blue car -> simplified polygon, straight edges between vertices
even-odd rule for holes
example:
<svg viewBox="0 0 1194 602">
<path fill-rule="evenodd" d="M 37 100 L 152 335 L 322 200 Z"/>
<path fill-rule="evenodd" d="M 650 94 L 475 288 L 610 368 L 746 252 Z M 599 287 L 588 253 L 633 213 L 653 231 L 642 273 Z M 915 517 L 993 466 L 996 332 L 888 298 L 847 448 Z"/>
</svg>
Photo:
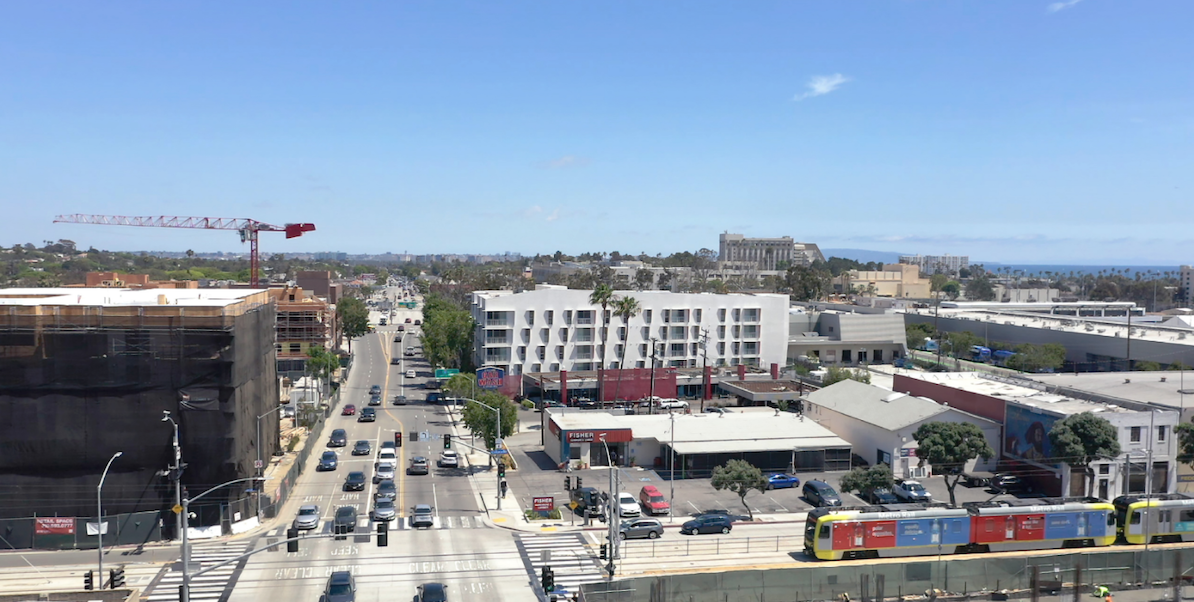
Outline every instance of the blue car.
<svg viewBox="0 0 1194 602">
<path fill-rule="evenodd" d="M 774 489 L 799 487 L 801 483 L 799 478 L 793 475 L 778 473 L 768 475 L 767 480 L 768 480 L 767 487 L 768 490 Z"/>
</svg>

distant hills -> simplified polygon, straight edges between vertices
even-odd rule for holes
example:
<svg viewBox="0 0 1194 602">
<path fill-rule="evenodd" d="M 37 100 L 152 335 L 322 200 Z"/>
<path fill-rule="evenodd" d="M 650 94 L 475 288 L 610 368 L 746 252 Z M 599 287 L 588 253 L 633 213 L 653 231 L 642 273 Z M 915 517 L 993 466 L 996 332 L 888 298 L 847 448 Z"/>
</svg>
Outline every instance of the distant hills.
<svg viewBox="0 0 1194 602">
<path fill-rule="evenodd" d="M 902 253 L 877 251 L 860 249 L 845 249 L 847 248 L 836 249 L 822 248 L 822 253 L 827 259 L 830 257 L 838 257 L 846 259 L 850 259 L 864 263 L 874 262 L 889 263 L 898 263 L 899 257 Z"/>
</svg>

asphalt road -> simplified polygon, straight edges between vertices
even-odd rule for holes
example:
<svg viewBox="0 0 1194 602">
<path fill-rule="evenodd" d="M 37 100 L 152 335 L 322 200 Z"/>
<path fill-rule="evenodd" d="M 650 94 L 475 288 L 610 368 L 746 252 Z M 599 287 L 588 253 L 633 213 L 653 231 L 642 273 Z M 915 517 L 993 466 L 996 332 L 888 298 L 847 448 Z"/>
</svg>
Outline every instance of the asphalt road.
<svg viewBox="0 0 1194 602">
<path fill-rule="evenodd" d="M 411 346 L 419 348 L 418 328 L 404 320 L 421 318 L 420 310 L 396 310 L 395 321 L 407 327 L 400 347 L 392 341 L 397 328 L 393 323 L 353 342 L 354 365 L 342 390 L 342 402 L 367 407 L 370 385 L 381 385 L 383 394 L 376 422 L 358 422 L 356 416 L 333 415 L 322 440 L 313 443 L 323 449 L 331 428 L 345 428 L 350 446 L 333 449 L 339 453 L 339 467 L 336 471 L 315 472 L 319 454 L 313 454 L 281 516 L 291 518 L 302 504 L 318 504 L 324 520 L 314 533 L 331 534 L 330 521 L 338 506 L 354 506 L 359 516 L 355 534 L 340 542 L 328 537 L 303 540 L 297 553 L 286 553 L 285 547 L 253 556 L 242 570 L 229 602 L 318 600 L 332 570 L 349 570 L 355 575 L 358 601 L 414 599 L 417 585 L 427 582 L 446 582 L 452 600 L 533 600 L 529 578 L 511 532 L 483 524 L 484 511 L 465 469 L 440 469 L 434 464 L 443 448 L 441 435 L 450 431 L 450 422 L 441 407 L 425 405 L 423 385 L 432 373 L 420 352 L 416 358 L 404 358 L 400 364 L 389 363 L 395 350 Z M 403 469 L 397 474 L 399 518 L 391 523 L 388 547 L 377 547 L 376 539 L 365 534 L 375 531 L 375 524 L 368 517 L 375 487 L 372 481 L 376 450 L 381 441 L 392 440 L 395 431 L 403 432 L 403 447 L 398 449 L 400 470 L 417 454 L 431 459 L 431 475 L 407 475 Z M 431 504 L 436 510 L 436 527 L 412 530 L 406 521 L 414 504 Z M 363 470 L 369 478 L 364 492 L 343 492 L 344 478 L 350 470 Z M 352 442 L 363 439 L 373 443 L 374 456 L 351 456 Z M 273 525 L 259 543 L 264 546 L 290 524 L 286 521 Z M 394 406 L 391 399 L 402 392 L 411 400 L 408 406 Z M 419 377 L 410 380 L 401 375 L 413 368 Z"/>
</svg>

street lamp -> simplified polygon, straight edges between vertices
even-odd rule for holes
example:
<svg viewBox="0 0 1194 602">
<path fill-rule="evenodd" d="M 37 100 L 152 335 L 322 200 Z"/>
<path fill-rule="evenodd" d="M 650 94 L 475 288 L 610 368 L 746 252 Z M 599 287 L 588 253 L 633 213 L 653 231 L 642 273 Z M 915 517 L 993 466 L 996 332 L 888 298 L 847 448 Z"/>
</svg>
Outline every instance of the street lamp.
<svg viewBox="0 0 1194 602">
<path fill-rule="evenodd" d="M 97 507 L 98 575 L 99 589 L 103 590 L 103 549 L 102 538 L 104 525 L 102 511 L 102 488 L 108 471 L 114 460 L 122 455 L 123 451 L 118 451 L 109 460 L 101 476 L 97 489 Z"/>
<path fill-rule="evenodd" d="M 495 449 L 502 440 L 502 426 L 500 408 L 496 408 L 474 399 L 466 399 L 464 400 L 474 402 L 480 406 L 495 412 L 497 417 L 497 426 L 495 440 Z M 502 498 L 501 491 L 501 478 L 499 477 L 497 481 L 497 494 L 496 509 L 501 511 L 501 502 Z M 493 454 L 489 453 L 489 463 L 492 467 L 493 459 Z"/>
<path fill-rule="evenodd" d="M 208 494 L 226 486 L 246 481 L 264 481 L 263 477 L 248 477 L 233 480 L 217 485 L 192 498 L 182 500 L 181 520 L 183 529 L 182 534 L 182 544 L 183 582 L 180 592 L 180 602 L 189 602 L 190 568 L 190 555 L 188 535 L 189 505 Z"/>
<path fill-rule="evenodd" d="M 171 469 L 175 483 L 175 507 L 181 507 L 181 476 L 183 468 L 181 460 L 181 451 L 179 435 L 179 427 L 177 423 L 171 416 L 171 412 L 167 410 L 163 410 L 163 415 L 162 422 L 171 422 L 173 429 L 173 438 L 172 443 L 174 451 L 174 464 Z M 176 538 L 182 538 L 183 521 L 180 514 L 176 518 Z"/>
<path fill-rule="evenodd" d="M 258 477 L 263 477 L 264 467 L 264 462 L 262 454 L 262 443 L 261 420 L 266 417 L 280 410 L 283 406 L 279 404 L 273 409 L 262 415 L 257 416 L 257 465 Z M 257 514 L 259 521 L 262 514 L 262 504 L 260 490 L 257 494 Z"/>
</svg>

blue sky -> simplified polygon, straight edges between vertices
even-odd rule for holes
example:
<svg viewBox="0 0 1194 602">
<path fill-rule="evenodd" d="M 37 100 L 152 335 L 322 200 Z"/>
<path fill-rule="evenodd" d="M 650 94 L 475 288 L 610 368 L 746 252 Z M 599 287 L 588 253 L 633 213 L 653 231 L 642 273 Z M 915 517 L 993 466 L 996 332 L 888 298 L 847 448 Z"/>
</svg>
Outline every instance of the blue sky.
<svg viewBox="0 0 1194 602">
<path fill-rule="evenodd" d="M 242 250 L 236 234 L 51 224 L 55 213 L 203 215 L 317 223 L 318 231 L 294 240 L 263 236 L 263 251 L 432 252 L 668 252 L 716 246 L 718 232 L 792 237 L 830 247 L 968 255 L 979 260 L 1030 263 L 1177 263 L 1193 261 L 1194 57 L 1194 4 L 1185 1 L 895 1 L 848 2 L 9 2 L 0 7 L 0 166 L 0 244 L 68 238 L 103 249 Z"/>
</svg>

